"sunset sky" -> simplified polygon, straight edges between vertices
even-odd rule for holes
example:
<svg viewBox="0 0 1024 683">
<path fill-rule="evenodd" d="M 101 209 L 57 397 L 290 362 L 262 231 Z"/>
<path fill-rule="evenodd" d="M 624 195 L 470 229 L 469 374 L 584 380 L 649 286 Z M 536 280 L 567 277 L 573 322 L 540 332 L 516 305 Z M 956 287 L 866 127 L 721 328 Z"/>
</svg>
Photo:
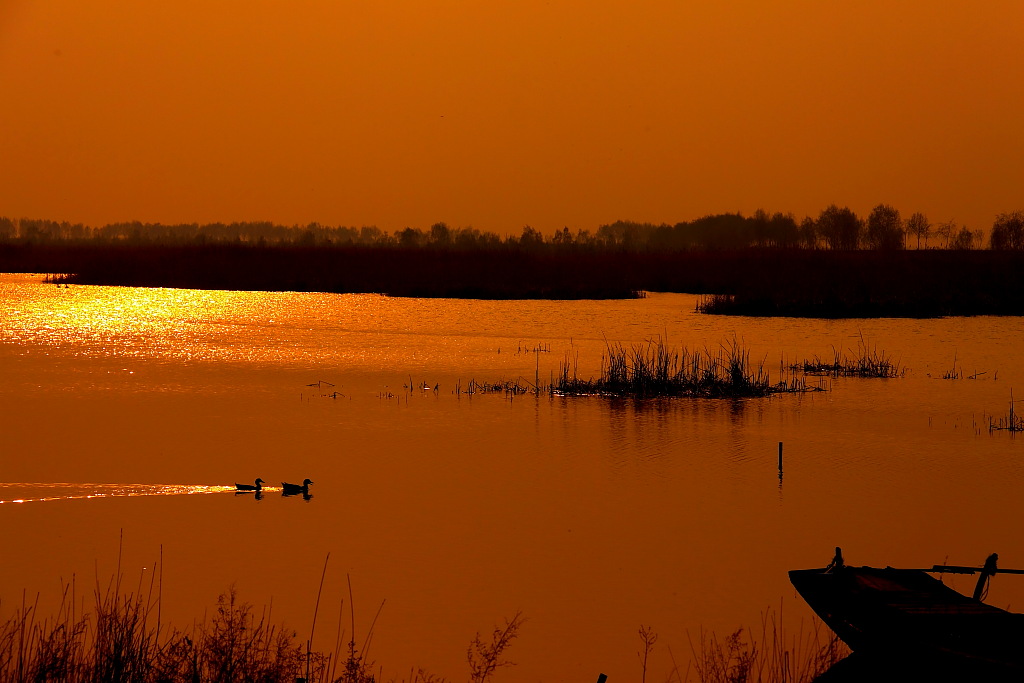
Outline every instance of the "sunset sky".
<svg viewBox="0 0 1024 683">
<path fill-rule="evenodd" d="M 765 209 L 813 216 L 833 201 L 865 215 L 878 203 L 987 230 L 995 214 L 1024 208 L 1024 4 L 1018 0 L 881 2 L 640 0 L 617 3 L 568 0 L 415 0 L 364 2 L 345 0 L 176 0 L 0 0 L 0 216 L 46 218 L 93 224 L 127 220 L 158 222 L 267 221 L 424 228 L 437 221 L 502 233 L 517 233 L 527 224 L 542 230 L 591 228 L 618 219 L 673 223 L 711 213 Z"/>
</svg>

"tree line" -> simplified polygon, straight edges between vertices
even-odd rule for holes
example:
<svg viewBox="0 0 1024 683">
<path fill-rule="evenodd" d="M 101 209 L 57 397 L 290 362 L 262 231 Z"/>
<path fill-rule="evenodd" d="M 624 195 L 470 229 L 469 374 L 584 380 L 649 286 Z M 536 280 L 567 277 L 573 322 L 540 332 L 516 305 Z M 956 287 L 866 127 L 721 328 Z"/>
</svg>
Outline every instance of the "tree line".
<svg viewBox="0 0 1024 683">
<path fill-rule="evenodd" d="M 132 222 L 111 223 L 99 227 L 50 220 L 0 217 L 0 243 L 85 243 L 169 246 L 216 244 L 311 247 L 322 246 L 358 246 L 471 250 L 513 248 L 534 250 L 553 249 L 610 249 L 632 251 L 678 251 L 708 249 L 739 249 L 752 247 L 819 250 L 988 249 L 997 250 L 1024 250 L 1024 210 L 997 214 L 986 241 L 984 233 L 950 221 L 933 223 L 920 211 L 904 219 L 896 208 L 880 203 L 864 219 L 848 208 L 832 204 L 815 216 L 799 220 L 792 214 L 759 210 L 747 217 L 739 213 L 716 214 L 674 224 L 660 224 L 619 221 L 599 226 L 595 231 L 562 229 L 549 236 L 527 225 L 519 235 L 502 236 L 470 227 L 453 227 L 441 221 L 425 229 L 408 227 L 390 233 L 373 226 L 354 227 L 313 224 L 285 226 L 268 222 L 252 222 L 171 224 Z"/>
</svg>

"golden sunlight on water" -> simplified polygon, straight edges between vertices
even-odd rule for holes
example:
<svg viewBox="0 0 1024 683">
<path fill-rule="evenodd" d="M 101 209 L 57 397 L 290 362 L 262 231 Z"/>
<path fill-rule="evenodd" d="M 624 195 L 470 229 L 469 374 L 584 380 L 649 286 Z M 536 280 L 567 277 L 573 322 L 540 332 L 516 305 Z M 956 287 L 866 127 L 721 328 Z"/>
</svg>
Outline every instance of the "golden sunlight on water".
<svg viewBox="0 0 1024 683">
<path fill-rule="evenodd" d="M 650 625 L 661 635 L 647 676 L 666 681 L 676 661 L 685 670 L 691 637 L 703 628 L 725 634 L 760 621 L 763 610 L 781 603 L 794 626 L 811 618 L 786 578 L 788 569 L 823 566 L 839 544 L 852 564 L 928 566 L 934 563 L 977 564 L 995 550 L 1002 565 L 1024 567 L 1019 519 L 1024 518 L 1024 441 L 987 426 L 1007 413 L 1011 393 L 1024 396 L 1019 318 L 830 321 L 711 317 L 694 313 L 695 296 L 656 294 L 638 301 L 522 302 L 422 300 L 364 296 L 58 287 L 31 279 L 0 275 L 0 453 L 5 481 L 0 487 L 0 529 L 8 545 L 33 551 L 7 554 L 0 568 L 0 601 L 20 600 L 21 592 L 51 594 L 75 573 L 112 571 L 124 533 L 123 568 L 147 567 L 158 554 L 166 558 L 163 613 L 170 623 L 189 624 L 230 587 L 300 631 L 309 627 L 325 556 L 332 554 L 320 607 L 347 601 L 346 575 L 355 583 L 361 636 L 376 603 L 388 601 L 372 640 L 385 680 L 420 666 L 452 680 L 462 677 L 468 640 L 521 609 L 528 619 L 509 656 L 519 664 L 494 680 L 592 680 L 602 670 L 613 681 L 637 680 L 637 628 Z M 826 392 L 734 401 L 466 394 L 469 380 L 547 381 L 568 358 L 584 377 L 599 371 L 607 342 L 637 344 L 659 336 L 694 349 L 740 339 L 776 378 L 785 363 L 853 348 L 864 338 L 908 368 L 904 377 L 884 380 L 828 379 Z M 311 499 L 234 494 L 234 482 L 314 480 Z M 1020 609 L 1024 587 L 1012 577 L 997 577 L 990 602 Z M 333 648 L 333 628 L 317 626 L 320 647 Z M 777 471 L 777 443 L 785 442 L 785 473 Z M 942 379 L 955 366 L 978 379 Z"/>
<path fill-rule="evenodd" d="M 66 500 L 117 497 L 187 495 L 237 492 L 235 486 L 222 486 L 175 484 L 120 484 L 98 483 L 11 483 L 1 482 L 0 487 L 0 504 L 59 501 Z M 266 490 L 280 490 L 268 488 Z"/>
</svg>

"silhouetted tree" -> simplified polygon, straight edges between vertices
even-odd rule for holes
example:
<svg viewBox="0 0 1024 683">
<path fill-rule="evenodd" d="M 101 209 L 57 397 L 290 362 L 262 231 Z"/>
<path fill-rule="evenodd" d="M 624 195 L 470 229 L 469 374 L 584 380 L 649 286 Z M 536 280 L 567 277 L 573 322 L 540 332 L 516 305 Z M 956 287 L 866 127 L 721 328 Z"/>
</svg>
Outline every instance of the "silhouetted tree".
<svg viewBox="0 0 1024 683">
<path fill-rule="evenodd" d="M 1017 211 L 999 214 L 994 222 L 990 240 L 990 247 L 994 250 L 1001 250 L 1012 249 L 1017 250 L 1024 249 L 1024 211 Z"/>
<path fill-rule="evenodd" d="M 806 216 L 801 222 L 798 231 L 799 241 L 800 245 L 807 249 L 815 249 L 818 245 L 818 232 L 816 223 L 813 218 Z"/>
<path fill-rule="evenodd" d="M 403 247 L 413 247 L 420 246 L 424 240 L 424 236 L 422 232 L 416 229 L 408 227 L 396 233 L 398 244 Z"/>
<path fill-rule="evenodd" d="M 954 220 L 938 223 L 934 232 L 936 236 L 944 240 L 942 246 L 948 249 L 950 245 L 950 242 L 957 232 L 957 225 Z"/>
<path fill-rule="evenodd" d="M 523 228 L 522 234 L 519 239 L 519 244 L 528 247 L 535 247 L 543 244 L 544 240 L 542 234 L 528 225 Z"/>
<path fill-rule="evenodd" d="M 431 226 L 428 236 L 428 243 L 437 246 L 446 246 L 450 244 L 451 240 L 451 231 L 448 225 L 443 222 L 438 222 Z"/>
<path fill-rule="evenodd" d="M 862 230 L 861 221 L 852 210 L 846 207 L 840 208 L 833 203 L 821 212 L 817 220 L 817 231 L 830 249 L 854 250 L 858 247 Z"/>
<path fill-rule="evenodd" d="M 772 215 L 769 225 L 769 233 L 772 245 L 780 247 L 796 247 L 799 243 L 799 230 L 794 214 L 784 214 L 777 212 Z"/>
<path fill-rule="evenodd" d="M 965 226 L 961 226 L 958 232 L 956 232 L 950 242 L 950 249 L 959 250 L 965 250 L 974 249 L 976 242 L 976 233 L 972 232 Z"/>
<path fill-rule="evenodd" d="M 594 238 L 590 231 L 582 228 L 577 231 L 575 238 L 575 243 L 579 245 L 592 245 L 594 242 Z"/>
<path fill-rule="evenodd" d="M 573 245 L 573 237 L 568 228 L 569 227 L 563 227 L 562 231 L 556 231 L 552 238 L 552 243 L 561 246 Z"/>
<path fill-rule="evenodd" d="M 365 245 L 371 245 L 381 243 L 385 241 L 385 233 L 375 226 L 364 226 L 360 228 L 358 242 Z"/>
<path fill-rule="evenodd" d="M 923 237 L 926 248 L 931 229 L 931 225 L 925 215 L 919 212 L 914 212 L 906 222 L 906 233 L 910 236 L 916 237 L 917 243 L 917 248 L 921 249 L 921 241 Z"/>
<path fill-rule="evenodd" d="M 602 225 L 597 228 L 595 239 L 598 243 L 608 246 L 615 246 L 623 244 L 627 223 L 623 221 L 616 221 L 615 223 Z"/>
<path fill-rule="evenodd" d="M 874 249 L 887 250 L 902 249 L 904 245 L 904 233 L 899 211 L 891 206 L 884 204 L 878 204 L 872 211 L 868 218 L 866 239 L 869 246 Z"/>
<path fill-rule="evenodd" d="M 467 249 L 485 246 L 480 231 L 470 227 L 453 230 L 451 237 L 451 243 L 463 249 Z"/>
</svg>

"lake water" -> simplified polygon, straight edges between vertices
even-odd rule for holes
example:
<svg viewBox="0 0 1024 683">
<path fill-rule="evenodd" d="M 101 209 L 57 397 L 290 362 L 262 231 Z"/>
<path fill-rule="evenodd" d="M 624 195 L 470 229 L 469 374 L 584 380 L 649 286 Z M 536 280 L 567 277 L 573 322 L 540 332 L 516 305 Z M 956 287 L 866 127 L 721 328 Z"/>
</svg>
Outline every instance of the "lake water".
<svg viewBox="0 0 1024 683">
<path fill-rule="evenodd" d="M 914 566 L 977 564 L 996 551 L 1003 567 L 1024 567 L 1024 439 L 986 426 L 1008 412 L 1011 392 L 1024 398 L 1024 319 L 983 317 L 924 320 L 816 320 L 719 317 L 696 314 L 694 295 L 658 294 L 632 301 L 479 301 L 403 299 L 369 295 L 221 292 L 47 285 L 35 276 L 0 275 L 0 513 L 0 610 L 6 618 L 25 595 L 53 602 L 72 579 L 82 596 L 117 571 L 118 553 L 127 584 L 145 583 L 163 552 L 162 618 L 183 627 L 202 617 L 229 586 L 307 639 L 322 572 L 329 553 L 314 646 L 333 651 L 340 607 L 352 581 L 359 641 L 384 600 L 369 654 L 383 669 L 383 680 L 407 677 L 414 666 L 457 681 L 467 675 L 466 647 L 473 637 L 521 610 L 527 620 L 508 655 L 517 666 L 499 670 L 496 681 L 593 681 L 603 671 L 612 683 L 640 679 L 638 627 L 649 626 L 660 635 L 649 664 L 648 680 L 665 680 L 675 663 L 684 673 L 701 628 L 723 633 L 759 623 L 764 610 L 781 606 L 787 624 L 808 626 L 812 615 L 788 583 L 787 570 L 825 565 L 838 544 L 851 564 Z M 599 372 L 606 343 L 639 344 L 658 337 L 675 346 L 714 349 L 737 338 L 778 379 L 781 365 L 869 344 L 908 368 L 900 380 L 831 379 L 829 391 L 736 401 L 682 399 L 641 401 L 585 397 L 455 393 L 473 380 L 548 380 L 568 357 L 585 377 Z M 258 477 L 272 484 L 311 478 L 311 499 L 233 494 L 233 484 Z M 989 602 L 1021 610 L 1024 582 L 1004 575 L 993 582 Z M 974 379 L 943 380 L 955 363 Z M 971 592 L 972 578 L 947 578 L 956 588 Z M 784 442 L 784 475 L 778 473 L 778 442 Z"/>
</svg>

